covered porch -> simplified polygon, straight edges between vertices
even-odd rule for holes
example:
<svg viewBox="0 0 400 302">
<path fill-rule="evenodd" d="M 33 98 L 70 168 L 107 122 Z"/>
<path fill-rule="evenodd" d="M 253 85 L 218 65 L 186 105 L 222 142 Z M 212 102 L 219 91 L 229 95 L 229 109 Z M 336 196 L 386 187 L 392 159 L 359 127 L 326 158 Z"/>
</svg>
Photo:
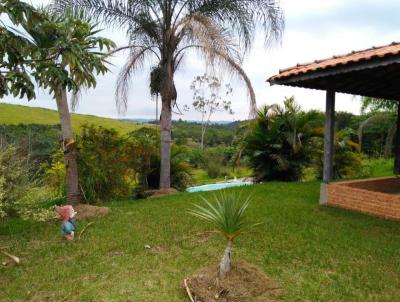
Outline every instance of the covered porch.
<svg viewBox="0 0 400 302">
<path fill-rule="evenodd" d="M 377 211 L 371 210 L 365 211 L 362 206 L 366 201 L 355 200 L 345 204 L 341 203 L 343 198 L 337 196 L 338 183 L 330 184 L 333 179 L 333 165 L 335 125 L 335 92 L 392 100 L 400 102 L 400 42 L 380 47 L 374 47 L 360 51 L 354 51 L 350 53 L 304 64 L 299 64 L 288 69 L 280 70 L 279 74 L 267 79 L 271 85 L 282 85 L 321 90 L 326 91 L 326 103 L 325 120 L 323 184 L 321 185 L 320 204 L 341 207 L 387 218 L 400 219 L 400 198 L 394 198 L 386 192 L 383 185 L 380 193 L 386 195 L 385 208 L 393 206 L 389 216 Z M 400 175 L 400 106 L 398 106 L 397 117 L 397 129 L 395 143 L 394 175 Z M 352 185 L 339 187 L 339 189 L 345 188 L 351 190 L 346 193 L 360 195 L 364 191 L 369 192 L 369 185 L 359 189 Z M 389 183 L 376 180 L 375 191 L 379 191 L 379 184 Z M 388 182 L 392 185 L 400 186 L 400 181 Z M 378 209 L 379 205 L 374 204 L 370 207 Z M 379 195 L 379 199 L 384 198 Z"/>
</svg>

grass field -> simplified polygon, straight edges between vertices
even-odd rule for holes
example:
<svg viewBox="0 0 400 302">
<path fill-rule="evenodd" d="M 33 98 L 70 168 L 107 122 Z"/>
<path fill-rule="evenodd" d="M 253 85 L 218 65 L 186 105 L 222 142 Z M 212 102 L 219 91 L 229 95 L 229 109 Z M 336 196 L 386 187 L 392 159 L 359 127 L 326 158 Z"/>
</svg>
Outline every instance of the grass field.
<svg viewBox="0 0 400 302">
<path fill-rule="evenodd" d="M 47 109 L 0 103 L 0 124 L 43 124 L 50 125 L 59 124 L 58 112 L 53 110 Z M 106 118 L 90 115 L 72 114 L 72 123 L 74 131 L 78 131 L 82 125 L 87 123 L 108 128 L 113 128 L 123 134 L 130 132 L 142 127 L 142 125 L 133 122 L 116 120 L 117 119 Z"/>
<path fill-rule="evenodd" d="M 0 222 L 0 248 L 21 257 L 22 264 L 17 266 L 0 267 L 0 301 L 156 301 L 188 301 L 180 289 L 180 280 L 206 265 L 218 262 L 225 244 L 218 235 L 204 236 L 207 226 L 187 214 L 193 203 L 200 202 L 200 193 L 183 193 L 178 195 L 142 201 L 113 202 L 110 206 L 113 212 L 106 217 L 95 220 L 95 224 L 86 231 L 81 241 L 67 243 L 60 239 L 59 222 L 36 223 L 11 220 Z M 278 282 L 283 289 L 282 301 L 397 301 L 400 294 L 400 224 L 346 211 L 318 206 L 319 182 L 302 183 L 269 183 L 235 190 L 254 195 L 254 201 L 250 209 L 251 220 L 266 222 L 252 233 L 238 238 L 234 250 L 234 259 L 243 259 L 258 266 L 267 274 Z M 79 221 L 79 228 L 83 227 L 90 221 Z M 144 249 L 146 244 L 153 246 L 152 250 Z"/>
</svg>

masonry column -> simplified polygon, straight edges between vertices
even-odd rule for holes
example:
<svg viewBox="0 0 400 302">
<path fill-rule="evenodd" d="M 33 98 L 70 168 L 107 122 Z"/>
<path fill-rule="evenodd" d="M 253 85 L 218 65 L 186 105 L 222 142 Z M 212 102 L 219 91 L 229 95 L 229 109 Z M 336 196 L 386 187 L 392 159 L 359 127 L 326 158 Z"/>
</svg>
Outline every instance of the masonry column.
<svg viewBox="0 0 400 302">
<path fill-rule="evenodd" d="M 323 173 L 323 183 L 321 184 L 320 201 L 320 205 L 327 205 L 328 201 L 327 194 L 327 185 L 333 178 L 333 166 L 334 144 L 334 136 L 335 102 L 335 90 L 329 89 L 326 93 L 326 106 L 325 119 L 324 142 L 324 150 Z"/>
<path fill-rule="evenodd" d="M 398 101 L 397 108 L 397 114 L 396 127 L 395 146 L 395 152 L 394 169 L 394 173 L 395 175 L 399 175 L 400 173 L 400 101 Z"/>
</svg>

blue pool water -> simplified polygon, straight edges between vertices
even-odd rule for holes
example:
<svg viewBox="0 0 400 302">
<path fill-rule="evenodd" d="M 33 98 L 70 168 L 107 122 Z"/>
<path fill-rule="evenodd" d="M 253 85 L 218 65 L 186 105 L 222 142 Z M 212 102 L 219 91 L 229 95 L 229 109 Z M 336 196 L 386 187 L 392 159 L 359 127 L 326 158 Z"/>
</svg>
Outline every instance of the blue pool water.
<svg viewBox="0 0 400 302">
<path fill-rule="evenodd" d="M 242 186 L 251 185 L 254 183 L 249 181 L 248 181 L 246 182 L 232 182 L 211 184 L 199 186 L 191 187 L 186 189 L 187 192 L 191 192 L 210 191 L 217 190 L 226 188 Z"/>
</svg>

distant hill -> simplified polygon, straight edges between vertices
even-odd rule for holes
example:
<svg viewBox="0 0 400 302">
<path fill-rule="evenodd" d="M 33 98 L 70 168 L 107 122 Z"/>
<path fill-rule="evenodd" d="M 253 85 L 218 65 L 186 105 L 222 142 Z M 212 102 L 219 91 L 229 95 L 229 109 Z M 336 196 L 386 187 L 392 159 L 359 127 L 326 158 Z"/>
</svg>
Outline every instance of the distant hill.
<svg viewBox="0 0 400 302">
<path fill-rule="evenodd" d="M 154 119 L 140 118 L 134 118 L 132 119 L 121 119 L 124 121 L 130 121 L 138 123 L 149 123 L 151 124 L 155 122 L 155 120 Z M 224 125 L 233 124 L 237 122 L 227 121 L 226 121 L 220 120 L 222 121 L 211 121 L 210 124 L 213 125 Z M 201 123 L 201 121 L 191 120 L 185 120 L 184 122 L 199 124 Z M 178 122 L 182 121 L 181 119 L 179 120 L 174 120 L 174 122 Z"/>
<path fill-rule="evenodd" d="M 0 124 L 37 124 L 52 125 L 59 124 L 58 111 L 48 109 L 1 103 L 0 104 Z M 80 127 L 86 123 L 115 129 L 122 134 L 139 129 L 144 126 L 143 125 L 130 121 L 126 121 L 109 118 L 100 117 L 92 115 L 74 114 L 73 112 L 72 117 L 72 123 L 74 131 L 79 131 Z"/>
</svg>

